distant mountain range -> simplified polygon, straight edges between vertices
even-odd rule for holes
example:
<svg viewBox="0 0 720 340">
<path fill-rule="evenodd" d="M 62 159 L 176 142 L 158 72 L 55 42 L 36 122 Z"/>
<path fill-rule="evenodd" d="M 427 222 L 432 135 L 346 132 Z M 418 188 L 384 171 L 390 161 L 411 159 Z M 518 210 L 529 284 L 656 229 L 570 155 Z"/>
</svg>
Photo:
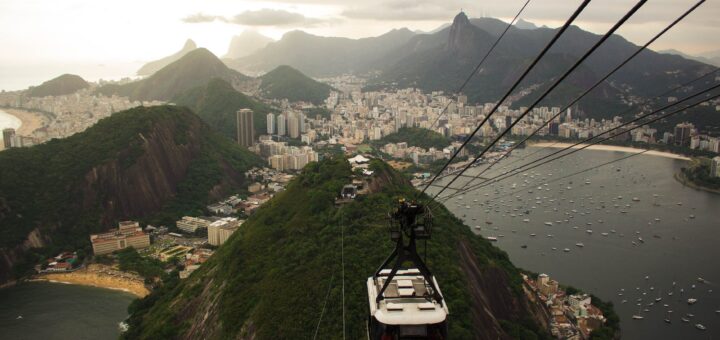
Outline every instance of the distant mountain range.
<svg viewBox="0 0 720 340">
<path fill-rule="evenodd" d="M 265 36 L 255 31 L 249 30 L 245 30 L 239 35 L 233 37 L 230 44 L 228 51 L 223 58 L 229 58 L 231 59 L 243 57 L 249 55 L 266 46 L 270 43 L 274 41 L 273 39 Z"/>
<path fill-rule="evenodd" d="M 712 65 L 720 67 L 720 50 L 706 53 L 702 55 L 694 56 L 696 55 L 689 55 L 680 51 L 673 49 L 669 49 L 667 50 L 662 50 L 657 52 L 659 53 L 677 55 L 687 59 L 693 60 Z"/>
<path fill-rule="evenodd" d="M 167 57 L 154 61 L 152 61 L 144 65 L 137 71 L 137 75 L 143 76 L 147 76 L 151 75 L 173 62 L 177 61 L 189 52 L 194 50 L 198 47 L 192 39 L 188 39 L 182 49 L 176 53 Z"/>
<path fill-rule="evenodd" d="M 266 72 L 282 65 L 288 65 L 312 77 L 323 77 L 349 73 L 362 72 L 372 69 L 375 63 L 382 62 L 384 54 L 407 42 L 416 33 L 404 28 L 403 29 L 393 30 L 383 35 L 376 37 L 357 39 L 315 36 L 301 31 L 294 31 L 286 33 L 281 40 L 269 44 L 264 48 L 248 56 L 234 60 L 226 61 L 228 65 L 243 72 L 249 73 Z"/>
<path fill-rule="evenodd" d="M 45 82 L 38 86 L 31 87 L 27 90 L 27 94 L 32 97 L 58 96 L 70 94 L 74 93 L 82 89 L 87 88 L 90 86 L 84 79 L 79 76 L 70 74 L 65 74 Z"/>
</svg>

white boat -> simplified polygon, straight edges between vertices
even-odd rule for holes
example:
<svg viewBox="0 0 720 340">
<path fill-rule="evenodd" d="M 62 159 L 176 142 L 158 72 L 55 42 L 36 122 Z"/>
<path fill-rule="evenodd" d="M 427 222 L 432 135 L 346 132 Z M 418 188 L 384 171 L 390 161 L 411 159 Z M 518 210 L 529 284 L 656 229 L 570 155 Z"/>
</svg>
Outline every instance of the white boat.
<svg viewBox="0 0 720 340">
<path fill-rule="evenodd" d="M 686 323 L 689 322 L 689 319 L 685 318 L 686 317 L 681 317 L 681 321 L 686 322 Z"/>
<path fill-rule="evenodd" d="M 704 330 L 702 331 L 706 330 L 706 327 L 703 325 L 698 323 L 699 324 L 697 324 L 694 326 L 700 330 Z"/>
<path fill-rule="evenodd" d="M 495 242 L 499 239 L 497 237 L 489 236 L 485 238 L 488 240 L 494 242 Z"/>
<path fill-rule="evenodd" d="M 691 298 L 690 297 L 687 301 L 688 304 L 691 305 L 697 302 L 697 299 Z"/>
<path fill-rule="evenodd" d="M 644 317 L 640 315 L 634 315 L 633 314 L 632 319 L 639 320 L 645 319 L 644 318 Z"/>
<path fill-rule="evenodd" d="M 694 219 L 696 217 L 694 216 L 696 215 L 693 214 L 689 215 L 690 220 L 691 219 Z"/>
<path fill-rule="evenodd" d="M 523 222 L 527 223 L 530 222 L 530 219 L 523 219 Z"/>
<path fill-rule="evenodd" d="M 551 222 L 545 222 L 544 224 L 547 226 L 551 226 L 554 224 Z"/>
<path fill-rule="evenodd" d="M 580 243 L 576 243 L 577 248 L 578 247 L 582 247 L 580 248 L 584 247 L 584 244 L 582 242 L 578 242 Z"/>
<path fill-rule="evenodd" d="M 640 201 L 641 200 L 637 197 L 633 197 L 632 200 L 636 202 Z"/>
<path fill-rule="evenodd" d="M 531 237 L 535 237 L 537 235 L 535 233 L 531 233 L 530 235 Z"/>
<path fill-rule="evenodd" d="M 594 232 L 590 229 L 589 229 L 585 231 L 587 232 L 585 233 L 591 234 Z"/>
</svg>

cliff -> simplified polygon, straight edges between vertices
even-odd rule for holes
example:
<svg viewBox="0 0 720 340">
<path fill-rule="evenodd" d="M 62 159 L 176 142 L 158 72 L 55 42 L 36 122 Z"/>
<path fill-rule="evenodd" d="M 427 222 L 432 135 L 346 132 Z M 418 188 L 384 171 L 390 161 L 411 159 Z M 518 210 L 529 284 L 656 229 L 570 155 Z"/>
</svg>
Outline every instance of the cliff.
<svg viewBox="0 0 720 340">
<path fill-rule="evenodd" d="M 288 185 L 287 189 L 261 208 L 198 270 L 176 287 L 149 296 L 133 306 L 129 320 L 130 330 L 123 336 L 132 339 L 174 338 L 189 339 L 285 339 L 312 338 L 316 331 L 319 338 L 342 338 L 344 314 L 347 338 L 366 338 L 367 302 L 366 281 L 393 248 L 386 230 L 386 214 L 398 197 L 409 197 L 417 193 L 401 175 L 382 162 L 373 161 L 370 166 L 375 173 L 369 181 L 371 193 L 341 207 L 332 204 L 341 187 L 350 180 L 351 170 L 345 158 L 333 158 L 308 165 L 300 176 Z M 472 232 L 444 208 L 434 209 L 435 225 L 433 237 L 428 243 L 427 262 L 438 280 L 450 308 L 450 339 L 468 339 L 546 338 L 547 334 L 535 312 L 536 308 L 523 292 L 519 273 L 503 252 Z M 340 261 L 341 241 L 344 245 L 344 277 Z M 318 329 L 318 317 L 324 308 L 324 315 Z M 343 280 L 345 298 L 343 311 Z"/>
<path fill-rule="evenodd" d="M 168 224 L 181 215 L 201 211 L 205 204 L 226 194 L 244 190 L 244 172 L 250 167 L 259 163 L 260 159 L 214 132 L 187 108 L 170 106 L 141 107 L 117 113 L 85 131 L 62 140 L 55 140 L 33 147 L 8 150 L 0 153 L 0 228 L 0 283 L 13 279 L 26 273 L 36 261 L 62 250 L 84 249 L 89 253 L 89 233 L 102 231 L 125 219 L 141 219 L 147 222 Z"/>
</svg>

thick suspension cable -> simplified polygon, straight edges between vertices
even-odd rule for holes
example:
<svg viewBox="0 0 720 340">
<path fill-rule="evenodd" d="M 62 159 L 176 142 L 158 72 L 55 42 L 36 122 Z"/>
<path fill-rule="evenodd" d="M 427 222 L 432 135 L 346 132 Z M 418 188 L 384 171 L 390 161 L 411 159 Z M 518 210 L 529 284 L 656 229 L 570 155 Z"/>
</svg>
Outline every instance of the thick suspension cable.
<svg viewBox="0 0 720 340">
<path fill-rule="evenodd" d="M 462 187 L 469 186 L 477 179 L 499 162 L 518 147 L 534 136 L 546 125 L 553 121 L 580 100 L 600 85 L 612 75 L 622 68 L 644 50 L 692 12 L 703 3 L 707 0 L 701 0 L 694 5 L 652 38 L 612 70 L 568 104 L 563 107 L 560 111 L 548 119 L 520 142 L 512 146 L 509 150 L 493 161 L 490 165 L 486 167 L 471 180 L 466 182 Z"/>
<path fill-rule="evenodd" d="M 472 190 L 482 188 L 510 177 L 514 176 L 523 171 L 527 171 L 556 160 L 570 155 L 585 149 L 593 145 L 601 143 L 610 139 L 646 125 L 671 116 L 678 113 L 697 106 L 703 103 L 720 97 L 720 93 L 687 106 L 656 117 L 639 125 L 630 128 L 626 130 L 594 142 L 587 144 L 583 143 L 595 137 L 576 143 L 561 150 L 524 165 L 513 170 L 506 172 L 494 177 L 490 178 L 483 182 L 474 185 L 470 187 L 442 198 L 448 199 Z M 573 149 L 572 151 L 554 158 L 540 163 L 528 168 L 525 167 L 551 157 L 569 149 Z M 697 94 L 690 97 L 694 97 L 705 94 L 706 95 L 710 92 L 720 87 L 720 85 L 716 85 Z M 602 133 L 598 137 L 615 130 L 628 124 L 624 124 Z M 659 110 L 650 114 L 644 115 L 639 118 L 646 118 L 663 110 Z M 581 147 L 574 148 L 582 143 Z"/>
<path fill-rule="evenodd" d="M 434 176 L 432 179 L 419 194 L 425 193 L 426 191 L 442 172 L 448 167 L 461 151 L 473 138 L 485 123 L 506 99 L 519 85 L 529 73 L 556 42 L 560 37 L 582 12 L 587 6 L 591 0 L 584 0 L 571 16 L 565 23 L 556 33 L 553 37 L 510 88 L 494 106 L 490 112 L 474 130 L 471 134 L 453 154 L 449 160 L 444 165 Z"/>
<path fill-rule="evenodd" d="M 554 81 L 552 85 L 540 96 L 512 123 L 489 144 L 485 147 L 483 151 L 475 157 L 473 161 L 468 163 L 457 175 L 434 195 L 432 199 L 436 198 L 445 190 L 459 178 L 491 148 L 503 137 L 524 117 L 537 105 L 558 86 L 608 39 L 648 1 L 646 0 L 640 0 L 617 22 L 608 30 L 604 36 L 600 39 L 560 77 Z"/>
</svg>

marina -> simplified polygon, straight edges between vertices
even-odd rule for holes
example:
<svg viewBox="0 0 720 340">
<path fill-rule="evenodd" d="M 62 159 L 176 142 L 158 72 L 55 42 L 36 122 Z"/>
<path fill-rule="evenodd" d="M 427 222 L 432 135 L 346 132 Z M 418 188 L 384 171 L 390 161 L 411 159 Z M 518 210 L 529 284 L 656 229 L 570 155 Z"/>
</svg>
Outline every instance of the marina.
<svg viewBox="0 0 720 340">
<path fill-rule="evenodd" d="M 613 302 L 620 319 L 624 339 L 706 339 L 708 335 L 720 329 L 720 296 L 712 292 L 713 282 L 720 282 L 720 253 L 716 243 L 720 238 L 720 231 L 715 225 L 720 211 L 720 196 L 685 187 L 673 179 L 673 174 L 685 163 L 681 160 L 642 155 L 579 176 L 560 179 L 563 175 L 626 156 L 625 152 L 585 151 L 554 164 L 552 168 L 540 167 L 521 174 L 512 179 L 463 194 L 466 199 L 479 199 L 474 205 L 484 209 L 465 209 L 466 201 L 450 200 L 444 204 L 453 212 L 463 211 L 468 217 L 491 221 L 500 228 L 493 233 L 515 230 L 495 244 L 507 252 L 514 263 L 529 270 L 549 273 L 561 281 Z M 506 162 L 511 162 L 537 149 L 528 148 L 514 152 Z M 498 163 L 498 168 L 483 175 L 490 177 L 507 170 Z M 575 187 L 574 182 L 584 183 L 587 178 L 590 184 Z M 482 167 L 469 170 L 468 175 L 481 171 Z M 552 237 L 535 237 L 540 231 Z M 473 230 L 484 236 L 483 230 Z"/>
</svg>

